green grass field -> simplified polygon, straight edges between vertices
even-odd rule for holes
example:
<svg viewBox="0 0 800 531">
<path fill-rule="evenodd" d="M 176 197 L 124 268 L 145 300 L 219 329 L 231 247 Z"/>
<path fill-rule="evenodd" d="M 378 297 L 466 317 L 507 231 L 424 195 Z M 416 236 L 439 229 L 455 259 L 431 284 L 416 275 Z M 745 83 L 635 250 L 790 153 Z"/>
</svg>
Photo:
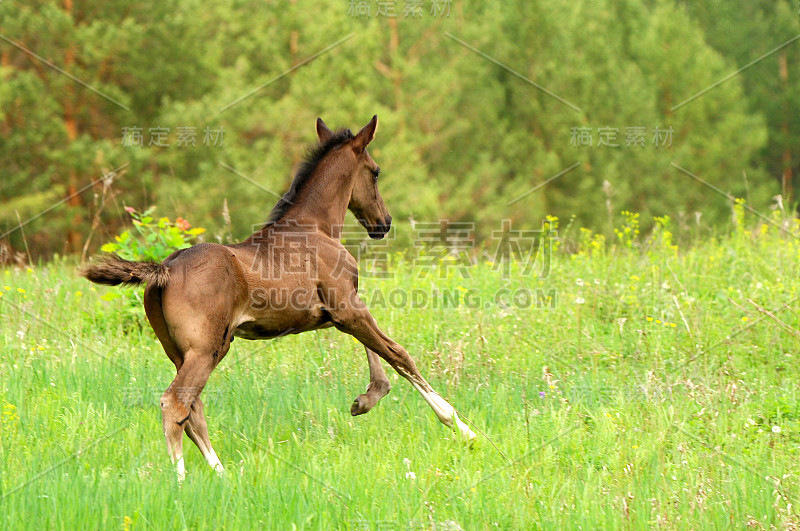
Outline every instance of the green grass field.
<svg viewBox="0 0 800 531">
<path fill-rule="evenodd" d="M 676 249 L 662 230 L 644 242 L 623 231 L 613 244 L 580 231 L 573 244 L 555 250 L 549 270 L 526 273 L 516 261 L 505 276 L 500 265 L 486 261 L 469 269 L 440 265 L 433 271 L 395 259 L 390 279 L 362 279 L 362 288 L 381 326 L 413 355 L 427 380 L 484 434 L 471 449 L 456 441 L 410 385 L 392 375 L 393 391 L 367 416 L 350 417 L 350 402 L 369 382 L 364 350 L 352 338 L 330 329 L 261 343 L 238 339 L 204 391 L 211 438 L 228 474 L 219 479 L 187 438 L 184 443 L 188 479 L 179 487 L 163 441 L 158 400 L 175 373 L 132 296 L 101 298 L 110 291 L 78 278 L 71 263 L 0 271 L 0 406 L 2 410 L 0 448 L 0 526 L 7 529 L 484 529 L 797 527 L 800 489 L 800 368 L 800 241 L 796 230 L 786 233 L 767 225 Z"/>
</svg>

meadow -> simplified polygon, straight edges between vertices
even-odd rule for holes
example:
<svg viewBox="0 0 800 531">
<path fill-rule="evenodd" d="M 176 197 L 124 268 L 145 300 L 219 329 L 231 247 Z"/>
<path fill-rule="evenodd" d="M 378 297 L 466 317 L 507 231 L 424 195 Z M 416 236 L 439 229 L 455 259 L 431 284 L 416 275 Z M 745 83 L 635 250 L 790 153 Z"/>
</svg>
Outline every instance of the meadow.
<svg viewBox="0 0 800 531">
<path fill-rule="evenodd" d="M 412 387 L 392 373 L 393 390 L 367 415 L 351 418 L 348 407 L 369 381 L 364 349 L 350 337 L 329 329 L 265 342 L 236 341 L 203 392 L 211 439 L 228 473 L 219 478 L 185 438 L 187 479 L 179 486 L 164 444 L 158 400 L 175 373 L 143 316 L 136 289 L 118 298 L 78 277 L 74 261 L 0 270 L 0 527 L 8 529 L 368 529 L 759 528 L 800 526 L 800 390 L 798 386 L 800 339 L 800 232 L 795 222 L 778 219 L 743 221 L 740 206 L 738 223 L 727 233 L 675 246 L 665 219 L 648 237 L 639 236 L 635 216 L 608 238 L 585 231 L 560 231 L 546 266 L 482 258 L 469 267 L 444 260 L 423 266 L 411 259 L 392 257 L 386 278 L 362 278 L 361 288 L 381 326 L 414 356 L 423 375 L 480 433 L 476 444 L 466 448 L 437 419 Z"/>
</svg>

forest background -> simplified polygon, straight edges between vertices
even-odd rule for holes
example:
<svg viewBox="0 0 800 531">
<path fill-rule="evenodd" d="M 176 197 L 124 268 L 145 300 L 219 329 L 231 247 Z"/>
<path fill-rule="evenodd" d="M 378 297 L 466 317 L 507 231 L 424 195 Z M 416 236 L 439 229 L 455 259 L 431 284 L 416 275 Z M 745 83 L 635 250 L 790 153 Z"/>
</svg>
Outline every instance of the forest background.
<svg viewBox="0 0 800 531">
<path fill-rule="evenodd" d="M 238 241 L 263 222 L 278 196 L 286 190 L 307 146 L 315 141 L 314 120 L 320 115 L 330 127 L 360 128 L 376 113 L 381 123 L 371 153 L 382 168 L 382 192 L 397 225 L 392 245 L 410 246 L 415 222 L 474 223 L 470 237 L 477 246 L 504 228 L 539 229 L 546 214 L 560 217 L 562 227 L 583 227 L 611 236 L 625 210 L 640 213 L 643 231 L 659 216 L 670 216 L 677 239 L 716 233 L 731 220 L 733 198 L 741 198 L 757 212 L 794 208 L 800 161 L 800 6 L 788 1 L 577 0 L 566 3 L 546 1 L 374 1 L 328 0 L 304 2 L 166 0 L 161 2 L 78 0 L 58 2 L 2 0 L 0 12 L 0 261 L 35 261 L 65 254 L 88 256 L 131 223 L 125 207 L 142 211 L 156 205 L 155 216 L 181 217 L 206 228 L 205 241 Z"/>
</svg>

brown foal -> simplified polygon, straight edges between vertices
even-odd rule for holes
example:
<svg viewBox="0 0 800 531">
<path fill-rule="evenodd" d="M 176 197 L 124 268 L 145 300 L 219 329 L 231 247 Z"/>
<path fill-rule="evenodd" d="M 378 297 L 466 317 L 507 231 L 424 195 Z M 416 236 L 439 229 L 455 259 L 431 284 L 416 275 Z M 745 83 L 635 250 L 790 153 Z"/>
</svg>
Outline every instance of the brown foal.
<svg viewBox="0 0 800 531">
<path fill-rule="evenodd" d="M 89 281 L 110 285 L 146 283 L 144 306 L 149 322 L 178 373 L 161 398 L 162 422 L 168 450 L 181 481 L 185 475 L 182 445 L 184 430 L 211 466 L 220 472 L 224 470 L 211 444 L 200 395 L 212 371 L 226 355 L 235 336 L 247 339 L 267 339 L 333 326 L 357 338 L 366 348 L 371 380 L 365 392 L 357 397 L 351 407 L 352 416 L 367 413 L 391 388 L 379 358 L 383 358 L 422 395 L 442 423 L 456 430 L 460 438 L 470 442 L 476 435 L 459 418 L 454 408 L 430 387 L 407 352 L 381 330 L 357 293 L 358 277 L 357 262 L 339 241 L 346 210 L 351 210 L 373 239 L 383 238 L 390 228 L 391 218 L 378 191 L 379 168 L 366 149 L 375 136 L 378 121 L 376 116 L 354 136 L 349 130 L 331 131 L 319 118 L 315 124 L 320 143 L 309 154 L 288 191 L 273 209 L 267 224 L 243 242 L 232 245 L 203 243 L 174 253 L 162 263 L 132 262 L 113 256 L 81 272 Z"/>
</svg>

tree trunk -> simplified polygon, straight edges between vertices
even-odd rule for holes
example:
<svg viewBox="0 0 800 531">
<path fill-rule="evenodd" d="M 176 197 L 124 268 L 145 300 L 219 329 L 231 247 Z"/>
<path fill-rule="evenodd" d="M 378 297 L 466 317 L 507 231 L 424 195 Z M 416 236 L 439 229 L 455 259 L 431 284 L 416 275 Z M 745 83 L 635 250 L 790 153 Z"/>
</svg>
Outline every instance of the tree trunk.
<svg viewBox="0 0 800 531">
<path fill-rule="evenodd" d="M 78 252 L 81 248 L 81 235 L 78 229 L 82 223 L 81 199 L 78 193 L 78 176 L 74 167 L 68 170 L 67 187 L 68 200 L 67 204 L 75 213 L 67 233 L 67 241 L 70 252 Z M 70 84 L 65 86 L 65 91 L 63 104 L 64 108 L 64 124 L 69 144 L 76 141 L 79 135 L 79 128 L 75 112 L 75 103 L 74 86 Z M 75 54 L 73 45 L 69 45 L 65 52 L 64 64 L 66 72 L 70 72 L 70 68 L 75 62 Z M 64 0 L 64 9 L 70 15 L 72 14 L 73 0 Z"/>
<path fill-rule="evenodd" d="M 792 205 L 793 201 L 793 182 L 792 161 L 791 148 L 789 140 L 789 125 L 788 120 L 789 114 L 788 110 L 783 113 L 784 119 L 781 128 L 783 140 L 782 169 L 782 192 L 785 205 Z M 788 90 L 788 77 L 787 54 L 785 49 L 779 53 L 779 73 L 784 94 L 784 102 L 786 101 Z"/>
</svg>

